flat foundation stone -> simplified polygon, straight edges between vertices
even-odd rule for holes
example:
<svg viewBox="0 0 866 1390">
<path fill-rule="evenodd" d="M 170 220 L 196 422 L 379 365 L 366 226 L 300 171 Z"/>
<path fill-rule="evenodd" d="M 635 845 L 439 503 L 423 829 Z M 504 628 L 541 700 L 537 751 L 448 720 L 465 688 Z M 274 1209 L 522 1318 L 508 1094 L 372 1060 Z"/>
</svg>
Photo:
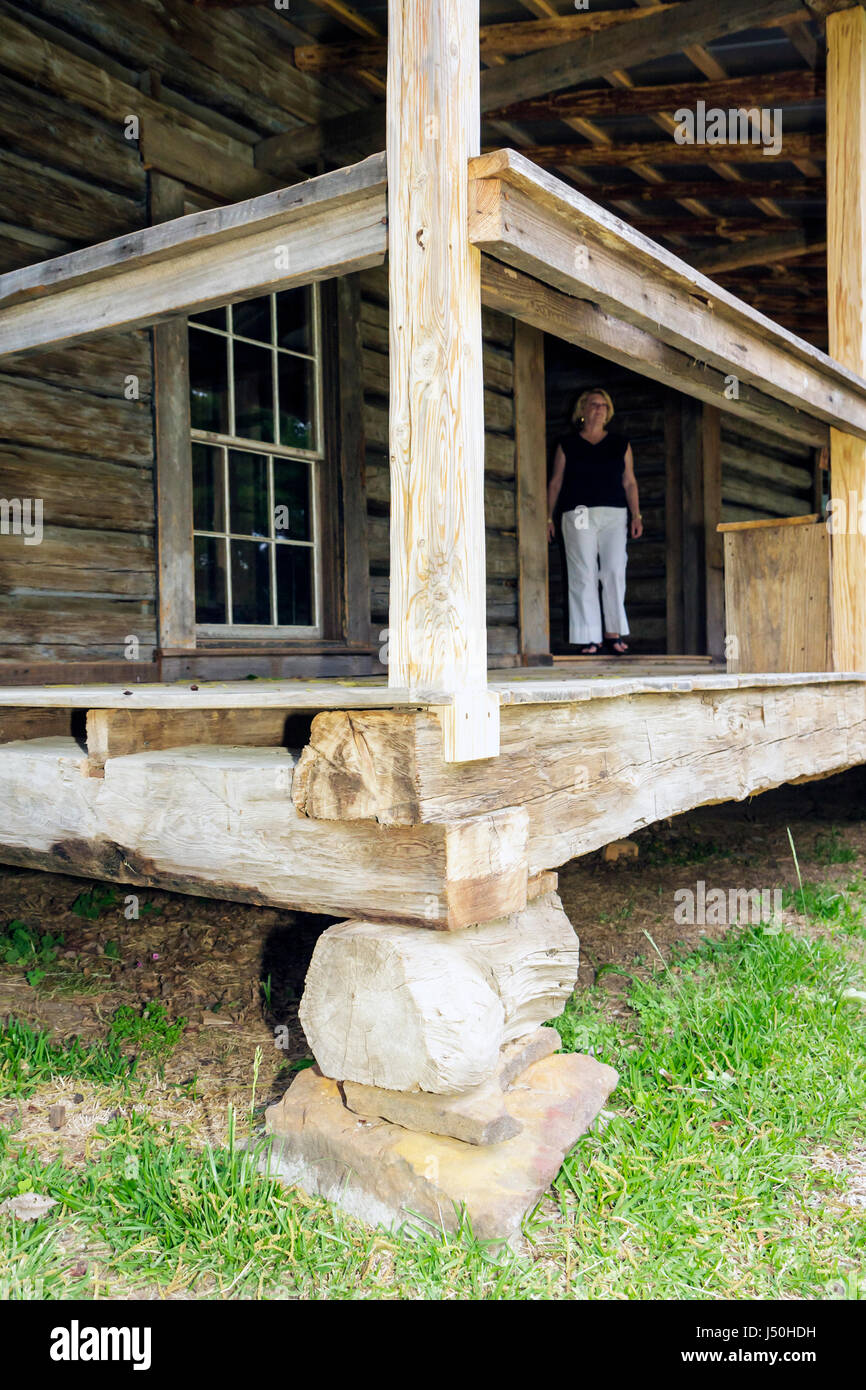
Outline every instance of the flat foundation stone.
<svg viewBox="0 0 866 1390">
<path fill-rule="evenodd" d="M 532 1063 L 504 1096 L 507 1111 L 522 1127 L 515 1137 L 482 1148 L 448 1137 L 418 1133 L 382 1119 L 364 1119 L 347 1108 L 338 1084 L 311 1067 L 300 1073 L 280 1102 L 266 1110 L 266 1129 L 272 1137 L 269 1152 L 260 1162 L 272 1176 L 329 1200 L 363 1222 L 396 1231 L 400 1226 L 456 1231 L 464 1208 L 477 1238 L 519 1244 L 521 1220 L 548 1188 L 568 1151 L 591 1124 L 619 1079 L 614 1069 L 580 1054 L 557 1054 Z"/>
<path fill-rule="evenodd" d="M 506 1105 L 507 1089 L 531 1064 L 554 1053 L 560 1044 L 559 1034 L 553 1029 L 542 1027 L 504 1046 L 497 1069 L 492 1078 L 469 1091 L 454 1095 L 394 1091 L 347 1081 L 343 1083 L 344 1098 L 350 1110 L 367 1118 L 380 1118 L 422 1133 L 448 1136 L 474 1145 L 490 1145 L 515 1137 L 521 1130 L 521 1123 Z"/>
</svg>

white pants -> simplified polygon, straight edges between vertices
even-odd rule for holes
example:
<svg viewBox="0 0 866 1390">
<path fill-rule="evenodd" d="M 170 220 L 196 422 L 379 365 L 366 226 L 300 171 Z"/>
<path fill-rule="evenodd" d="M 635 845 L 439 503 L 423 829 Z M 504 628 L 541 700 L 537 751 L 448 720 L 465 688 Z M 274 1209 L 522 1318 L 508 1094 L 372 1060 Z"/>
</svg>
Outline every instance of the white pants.
<svg viewBox="0 0 866 1390">
<path fill-rule="evenodd" d="M 606 632 L 624 635 L 630 633 L 624 606 L 627 553 L 627 508 L 603 507 L 579 507 L 562 515 L 562 524 L 568 575 L 569 641 L 577 646 L 601 642 L 603 629 L 599 593 L 600 578 Z"/>
</svg>

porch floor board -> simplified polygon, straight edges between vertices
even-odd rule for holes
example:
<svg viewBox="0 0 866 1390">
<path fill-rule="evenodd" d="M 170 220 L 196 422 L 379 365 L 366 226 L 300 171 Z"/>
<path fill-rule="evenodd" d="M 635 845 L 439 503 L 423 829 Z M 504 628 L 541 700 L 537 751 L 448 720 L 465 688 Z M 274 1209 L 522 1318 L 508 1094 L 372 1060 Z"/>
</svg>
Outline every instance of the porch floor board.
<svg viewBox="0 0 866 1390">
<path fill-rule="evenodd" d="M 389 689 L 384 676 L 326 680 L 274 680 L 121 684 L 0 686 L 0 707 L 75 709 L 151 709 L 178 710 L 235 709 L 420 709 L 451 704 L 451 695 L 433 690 L 412 696 L 407 690 Z M 673 660 L 669 658 L 619 657 L 608 660 L 589 658 L 557 658 L 554 665 L 489 671 L 488 686 L 499 694 L 501 704 L 558 704 L 647 693 L 726 690 L 866 681 L 866 672 L 764 673 L 730 675 L 699 657 Z"/>
</svg>

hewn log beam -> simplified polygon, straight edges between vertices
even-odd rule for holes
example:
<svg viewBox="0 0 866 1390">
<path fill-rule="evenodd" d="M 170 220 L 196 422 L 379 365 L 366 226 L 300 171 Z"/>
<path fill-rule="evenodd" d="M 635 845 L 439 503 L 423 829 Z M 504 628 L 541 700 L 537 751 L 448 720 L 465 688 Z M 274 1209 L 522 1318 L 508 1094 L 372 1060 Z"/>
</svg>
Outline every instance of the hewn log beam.
<svg viewBox="0 0 866 1390">
<path fill-rule="evenodd" d="M 648 240 L 571 188 L 535 166 L 512 150 L 472 161 L 474 184 L 469 237 L 484 251 L 572 295 L 590 298 L 602 309 L 628 321 L 723 372 L 847 432 L 866 438 L 866 381 L 764 317 L 657 244 Z"/>
<path fill-rule="evenodd" d="M 672 6 L 660 6 L 645 13 L 630 13 L 625 34 L 620 23 L 563 43 L 558 37 L 553 46 L 481 73 L 481 112 L 496 112 L 511 104 L 552 94 L 619 69 L 670 54 L 690 44 L 707 41 L 738 30 L 770 25 L 803 12 L 792 0 L 727 0 L 723 6 L 715 0 L 690 0 L 671 15 Z M 329 147 L 339 150 L 353 139 L 355 117 L 353 113 L 327 122 Z M 287 140 L 281 148 L 288 156 L 292 147 Z M 537 27 L 530 21 L 526 31 L 534 33 Z M 310 132 L 303 138 L 315 142 L 317 137 Z M 313 156 L 293 155 L 297 162 Z M 271 144 L 269 151 L 274 157 L 277 147 Z"/>
<path fill-rule="evenodd" d="M 799 9 L 788 0 L 726 0 L 722 6 L 715 0 L 693 0 L 680 6 L 673 20 L 668 10 L 657 11 L 635 23 L 627 39 L 618 26 L 518 59 L 502 67 L 489 70 L 482 81 L 481 104 L 484 113 L 512 102 L 553 93 L 602 75 L 607 71 L 644 63 L 696 44 L 789 17 Z"/>
<path fill-rule="evenodd" d="M 558 166 L 566 164 L 584 167 L 620 167 L 648 161 L 664 164 L 719 164 L 760 163 L 764 166 L 804 158 L 823 158 L 825 153 L 824 135 L 790 134 L 785 136 L 776 155 L 766 146 L 757 143 L 709 144 L 679 144 L 672 138 L 617 145 L 578 145 L 569 143 L 522 146 L 521 153 L 537 164 Z M 740 196 L 739 184 L 734 184 L 735 196 Z"/>
<path fill-rule="evenodd" d="M 795 260 L 805 254 L 825 249 L 827 244 L 826 234 L 814 234 L 801 230 L 789 230 L 777 234 L 754 238 L 747 242 L 742 242 L 689 257 L 690 262 L 696 268 L 712 274 L 748 266 L 763 265 L 782 261 Z M 775 232 L 775 222 L 769 224 Z"/>
<path fill-rule="evenodd" d="M 482 63 L 506 56 L 520 56 L 607 29 L 616 28 L 627 31 L 635 21 L 641 21 L 647 14 L 673 10 L 673 4 L 659 4 L 646 11 L 624 10 L 585 12 L 538 21 L 521 21 L 482 26 L 479 32 L 479 49 Z M 359 43 L 297 45 L 293 51 L 297 68 L 310 72 L 330 72 L 362 67 L 384 67 L 387 57 L 385 41 L 374 41 Z"/>
<path fill-rule="evenodd" d="M 468 243 L 468 158 L 479 150 L 478 0 L 390 0 L 388 94 L 391 536 L 389 642 L 389 684 L 415 691 L 433 687 L 453 692 L 454 702 L 441 713 L 445 754 L 452 762 L 491 757 L 498 753 L 498 699 L 487 691 L 485 594 L 484 445 L 480 253 Z"/>
<path fill-rule="evenodd" d="M 830 15 L 851 9 L 866 4 L 866 0 L 804 0 L 806 7 L 819 19 L 825 19 Z"/>
<path fill-rule="evenodd" d="M 339 162 L 341 150 L 350 145 L 379 150 L 385 145 L 386 117 L 385 104 L 377 104 L 353 114 L 350 122 L 345 116 L 338 116 L 300 130 L 291 130 L 263 139 L 254 147 L 255 163 L 258 168 L 274 172 L 281 170 L 289 161 L 303 165 L 321 156 L 328 156 L 331 162 Z"/>
<path fill-rule="evenodd" d="M 813 200 L 823 206 L 825 185 L 824 178 L 788 180 L 781 179 L 749 180 L 733 183 L 715 177 L 711 179 L 666 180 L 656 184 L 616 183 L 599 183 L 587 184 L 588 195 L 598 202 L 615 202 L 626 198 L 638 203 L 650 203 L 682 198 L 697 198 L 705 201 L 756 198 Z M 683 231 L 691 226 L 691 221 L 683 221 Z M 578 168 L 575 173 L 579 180 L 580 172 Z"/>
<path fill-rule="evenodd" d="M 827 16 L 827 100 L 828 156 L 827 170 L 829 347 L 832 354 L 853 371 L 866 372 L 866 157 L 866 13 L 860 8 Z M 866 670 L 866 539 L 852 517 L 845 531 L 832 535 L 832 587 L 833 655 L 836 669 Z M 857 514 L 866 490 L 866 444 L 837 428 L 831 431 L 831 492 L 851 509 L 851 493 L 857 500 Z"/>
<path fill-rule="evenodd" d="M 570 15 L 547 16 L 535 21 L 504 22 L 481 27 L 479 37 L 481 62 L 488 63 L 504 57 L 520 57 L 579 39 L 585 39 L 591 34 L 615 29 L 625 44 L 634 40 L 634 25 L 653 15 L 668 12 L 671 32 L 675 34 L 681 19 L 673 4 L 655 4 L 640 10 L 630 9 L 602 11 L 585 11 Z M 386 43 L 374 40 L 333 44 L 312 43 L 296 45 L 294 52 L 295 64 L 299 70 L 315 73 L 342 71 L 364 67 L 384 67 L 386 60 Z M 805 11 L 793 1 L 788 6 L 789 17 L 797 18 Z M 778 17 L 762 23 L 779 23 Z"/>
<path fill-rule="evenodd" d="M 817 245 L 819 231 L 823 238 L 824 225 L 809 225 L 798 219 L 788 218 L 774 218 L 768 222 L 766 214 L 755 208 L 749 216 L 728 217 L 720 216 L 691 218 L 686 220 L 681 217 L 650 217 L 636 216 L 628 219 L 629 225 L 635 229 L 651 236 L 743 237 L 752 236 L 760 229 L 770 231 L 775 235 L 782 232 L 802 234 L 803 239 L 812 238 Z"/>
<path fill-rule="evenodd" d="M 510 105 L 486 113 L 489 119 L 499 118 L 523 121 L 565 119 L 577 117 L 609 117 L 674 111 L 683 107 L 693 107 L 698 100 L 706 101 L 707 107 L 759 107 L 763 105 L 782 106 L 795 102 L 822 101 L 825 91 L 824 75 L 820 72 L 796 70 L 788 72 L 759 74 L 715 81 L 702 81 L 616 88 L 604 88 L 557 94 Z"/>
<path fill-rule="evenodd" d="M 134 327 L 273 290 L 366 268 L 383 261 L 387 242 L 384 156 L 379 155 L 352 166 L 261 197 L 187 216 L 0 276 L 0 354 L 71 342 L 110 329 Z"/>
</svg>

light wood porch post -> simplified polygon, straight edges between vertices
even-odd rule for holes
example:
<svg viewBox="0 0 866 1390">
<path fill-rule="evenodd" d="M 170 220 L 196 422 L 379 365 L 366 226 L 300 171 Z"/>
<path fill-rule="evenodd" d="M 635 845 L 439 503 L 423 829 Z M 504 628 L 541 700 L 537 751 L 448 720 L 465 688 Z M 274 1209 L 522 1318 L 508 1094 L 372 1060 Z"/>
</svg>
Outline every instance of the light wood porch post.
<svg viewBox="0 0 866 1390">
<path fill-rule="evenodd" d="M 453 697 L 453 704 L 441 707 L 444 757 L 455 762 L 498 755 L 498 699 L 487 690 L 483 471 L 484 453 L 480 254 L 468 241 L 468 159 L 480 151 L 479 0 L 389 0 L 387 147 L 389 212 L 391 549 L 389 643 L 389 684 L 415 692 L 438 691 Z"/>
<path fill-rule="evenodd" d="M 866 295 L 866 12 L 859 6 L 827 16 L 827 170 L 829 354 L 843 365 L 860 374 L 866 373 L 866 321 L 863 302 Z M 844 501 L 848 510 L 848 532 L 832 535 L 832 595 L 833 657 L 835 670 L 866 670 L 866 538 L 859 531 L 860 508 L 866 493 L 866 442 L 831 427 L 831 496 Z M 857 499 L 852 510 L 850 503 L 852 491 Z"/>
</svg>

